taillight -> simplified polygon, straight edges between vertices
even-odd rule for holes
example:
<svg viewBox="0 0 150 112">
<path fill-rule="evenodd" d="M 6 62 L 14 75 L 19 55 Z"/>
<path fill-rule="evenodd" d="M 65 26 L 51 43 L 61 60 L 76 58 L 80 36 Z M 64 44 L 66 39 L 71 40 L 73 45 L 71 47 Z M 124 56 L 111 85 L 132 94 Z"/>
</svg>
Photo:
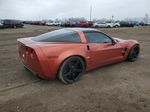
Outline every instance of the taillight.
<svg viewBox="0 0 150 112">
<path fill-rule="evenodd" d="M 29 55 L 28 47 L 25 47 L 25 54 L 28 55 Z"/>
<path fill-rule="evenodd" d="M 35 56 L 34 50 L 32 49 L 30 49 L 30 57 L 33 59 Z"/>
<path fill-rule="evenodd" d="M 27 57 L 33 59 L 36 57 L 36 53 L 35 53 L 34 49 L 31 48 L 27 46 L 20 44 L 19 44 L 18 48 L 19 46 L 19 54 L 22 59 L 26 59 Z"/>
<path fill-rule="evenodd" d="M 30 55 L 32 59 L 34 58 L 34 54 L 32 52 Z"/>
<path fill-rule="evenodd" d="M 33 59 L 35 56 L 34 50 L 32 48 L 26 47 L 25 50 L 25 54 Z"/>
</svg>

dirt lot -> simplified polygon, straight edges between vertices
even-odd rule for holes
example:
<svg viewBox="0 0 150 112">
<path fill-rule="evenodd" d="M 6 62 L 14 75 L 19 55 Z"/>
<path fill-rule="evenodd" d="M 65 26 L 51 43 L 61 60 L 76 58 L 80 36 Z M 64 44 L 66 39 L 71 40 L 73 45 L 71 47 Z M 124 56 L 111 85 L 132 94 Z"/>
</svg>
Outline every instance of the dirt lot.
<svg viewBox="0 0 150 112">
<path fill-rule="evenodd" d="M 22 29 L 8 29 L 0 30 L 0 112 L 150 112 L 150 27 L 121 28 L 107 29 L 100 29 L 111 36 L 120 37 L 124 39 L 134 39 L 139 41 L 141 45 L 141 53 L 139 59 L 135 62 L 124 62 L 111 65 L 104 67 L 88 72 L 82 77 L 80 81 L 74 84 L 68 85 L 63 85 L 60 81 L 56 80 L 52 80 L 48 81 L 39 79 L 23 68 L 18 58 L 17 49 L 17 43 L 16 39 L 24 37 L 35 36 L 58 28 L 54 27 L 42 26 L 35 26 L 27 25 Z"/>
</svg>

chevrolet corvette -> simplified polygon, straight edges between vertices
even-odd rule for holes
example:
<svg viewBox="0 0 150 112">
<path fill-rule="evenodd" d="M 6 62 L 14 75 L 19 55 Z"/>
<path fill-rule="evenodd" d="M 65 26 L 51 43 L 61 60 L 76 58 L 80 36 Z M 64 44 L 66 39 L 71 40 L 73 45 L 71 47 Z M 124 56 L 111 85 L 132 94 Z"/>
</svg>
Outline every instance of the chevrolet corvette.
<svg viewBox="0 0 150 112">
<path fill-rule="evenodd" d="M 125 40 L 113 37 L 111 37 L 104 33 L 100 31 L 95 29 L 83 28 L 67 28 L 63 29 L 57 30 L 50 32 L 34 37 L 22 38 L 17 40 L 18 42 L 18 46 L 19 56 L 22 63 L 24 67 L 41 78 L 46 79 L 54 79 L 57 77 L 64 83 L 69 84 L 73 83 L 79 80 L 83 73 L 90 70 L 103 66 L 110 64 L 127 60 L 128 61 L 132 62 L 136 60 L 138 58 L 140 50 L 140 46 L 138 42 L 135 40 Z"/>
</svg>

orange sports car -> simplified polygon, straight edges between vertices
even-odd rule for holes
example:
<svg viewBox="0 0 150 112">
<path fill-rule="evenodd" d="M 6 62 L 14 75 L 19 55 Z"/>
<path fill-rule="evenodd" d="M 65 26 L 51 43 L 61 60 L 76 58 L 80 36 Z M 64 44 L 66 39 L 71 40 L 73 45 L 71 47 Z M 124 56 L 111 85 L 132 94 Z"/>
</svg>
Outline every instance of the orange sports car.
<svg viewBox="0 0 150 112">
<path fill-rule="evenodd" d="M 48 79 L 53 79 L 57 77 L 64 83 L 70 84 L 76 82 L 82 75 L 85 71 L 88 71 L 98 67 L 110 64 L 127 60 L 132 62 L 136 60 L 138 57 L 140 49 L 139 44 L 137 41 L 133 40 L 125 40 L 108 36 L 108 35 L 100 31 L 95 29 L 81 28 L 68 28 L 64 29 L 57 30 L 50 32 L 34 37 L 30 37 L 26 38 L 18 39 L 18 44 L 19 56 L 25 68 L 26 68 L 41 78 Z"/>
</svg>

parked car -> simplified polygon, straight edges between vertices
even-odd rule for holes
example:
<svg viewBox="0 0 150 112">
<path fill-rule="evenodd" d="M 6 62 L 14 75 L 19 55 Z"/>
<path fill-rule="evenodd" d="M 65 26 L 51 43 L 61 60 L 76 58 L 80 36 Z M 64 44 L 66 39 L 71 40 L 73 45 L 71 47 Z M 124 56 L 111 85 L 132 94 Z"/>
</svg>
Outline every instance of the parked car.
<svg viewBox="0 0 150 112">
<path fill-rule="evenodd" d="M 68 21 L 64 21 L 66 22 L 62 22 L 61 25 L 63 27 L 70 27 L 70 26 L 72 22 Z"/>
<path fill-rule="evenodd" d="M 4 26 L 1 22 L 0 25 L 0 29 L 4 28 Z"/>
<path fill-rule="evenodd" d="M 33 22 L 31 21 L 23 21 L 23 24 L 31 24 Z"/>
<path fill-rule="evenodd" d="M 75 22 L 69 25 L 72 27 L 88 27 L 92 26 L 92 24 L 88 22 L 81 22 L 77 21 L 79 22 Z"/>
<path fill-rule="evenodd" d="M 135 26 L 131 23 L 133 22 L 122 21 L 120 23 L 120 27 L 133 27 Z"/>
<path fill-rule="evenodd" d="M 47 23 L 43 21 L 33 21 L 29 24 L 34 25 L 45 25 Z"/>
<path fill-rule="evenodd" d="M 145 24 L 146 23 L 142 22 L 135 21 L 131 23 L 135 26 L 144 26 Z"/>
<path fill-rule="evenodd" d="M 51 22 L 46 22 L 46 25 L 49 26 L 53 26 L 54 25 L 53 21 Z"/>
<path fill-rule="evenodd" d="M 54 26 L 61 26 L 61 22 L 57 21 L 55 21 L 54 24 Z"/>
<path fill-rule="evenodd" d="M 114 28 L 120 27 L 120 23 L 118 22 L 106 22 L 106 24 L 112 27 L 116 27 Z"/>
<path fill-rule="evenodd" d="M 57 21 L 53 21 L 51 22 L 47 22 L 46 25 L 51 26 L 60 26 L 61 24 L 61 22 Z"/>
<path fill-rule="evenodd" d="M 92 27 L 94 23 L 93 21 L 88 21 L 90 27 Z"/>
<path fill-rule="evenodd" d="M 14 20 L 4 19 L 6 20 L 2 20 L 3 27 L 6 28 L 18 28 L 18 27 L 22 28 L 24 26 L 22 22 L 18 20 Z"/>
<path fill-rule="evenodd" d="M 150 26 L 150 23 L 145 23 L 145 26 Z"/>
<path fill-rule="evenodd" d="M 57 77 L 63 82 L 68 84 L 73 83 L 79 80 L 79 79 L 85 71 L 88 71 L 96 68 L 102 66 L 118 62 L 127 60 L 132 62 L 136 60 L 138 57 L 140 51 L 140 47 L 138 42 L 134 40 L 125 40 L 108 36 L 108 35 L 100 31 L 95 29 L 81 28 L 69 28 L 65 29 L 62 29 L 50 32 L 34 37 L 33 37 L 18 39 L 18 47 L 20 60 L 21 60 L 25 68 L 26 68 L 35 74 L 42 78 L 47 79 L 53 79 Z"/>
<path fill-rule="evenodd" d="M 106 28 L 112 28 L 114 26 L 110 23 L 101 22 L 97 22 L 93 24 L 93 27 L 97 27 Z"/>
</svg>

